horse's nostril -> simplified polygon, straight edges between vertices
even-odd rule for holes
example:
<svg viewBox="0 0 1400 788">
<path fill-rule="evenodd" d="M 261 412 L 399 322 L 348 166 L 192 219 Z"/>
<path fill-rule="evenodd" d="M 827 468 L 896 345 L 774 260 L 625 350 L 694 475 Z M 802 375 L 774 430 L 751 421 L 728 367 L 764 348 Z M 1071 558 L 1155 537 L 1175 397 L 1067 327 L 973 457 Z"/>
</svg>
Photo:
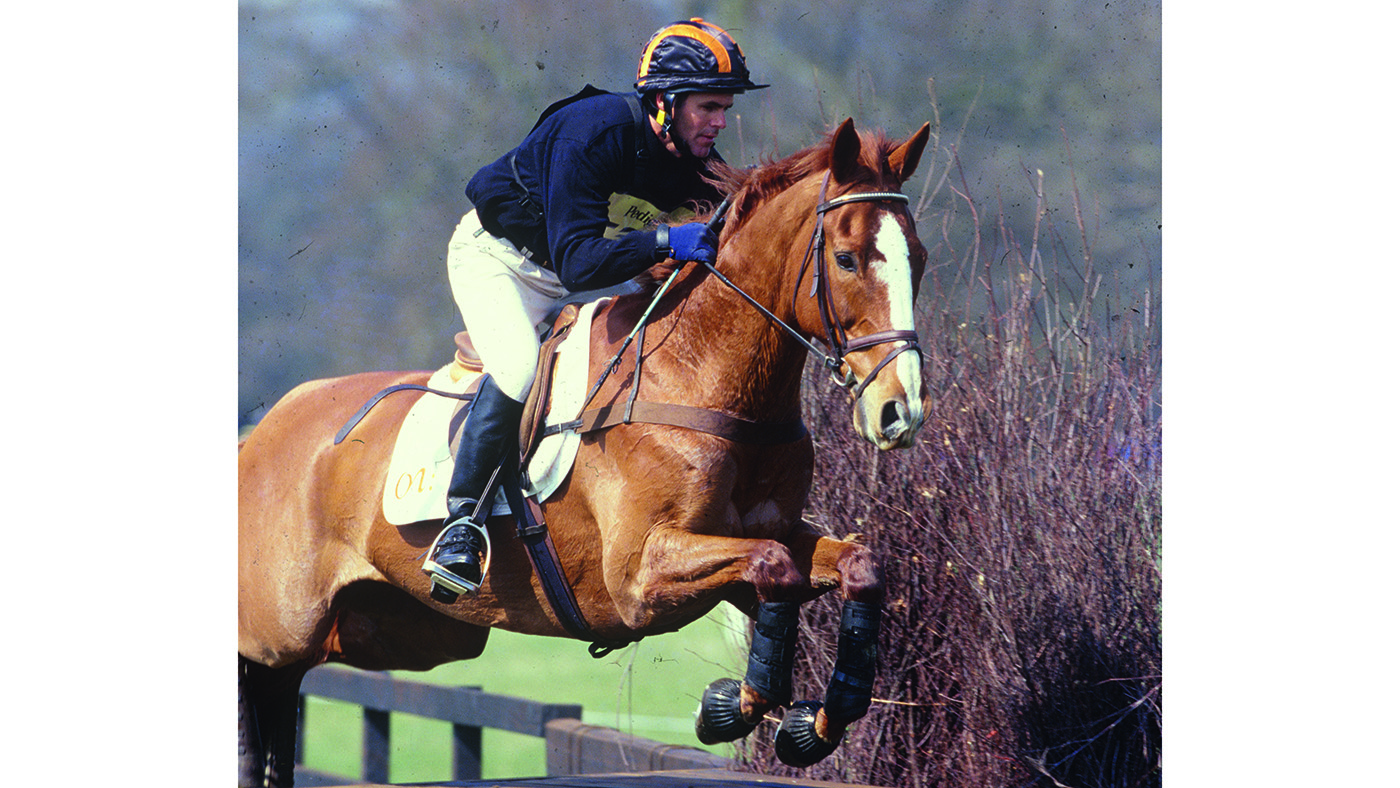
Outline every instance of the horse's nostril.
<svg viewBox="0 0 1400 788">
<path fill-rule="evenodd" d="M 881 431 L 888 436 L 901 430 L 907 421 L 907 410 L 900 401 L 890 400 L 885 403 L 881 411 Z"/>
</svg>

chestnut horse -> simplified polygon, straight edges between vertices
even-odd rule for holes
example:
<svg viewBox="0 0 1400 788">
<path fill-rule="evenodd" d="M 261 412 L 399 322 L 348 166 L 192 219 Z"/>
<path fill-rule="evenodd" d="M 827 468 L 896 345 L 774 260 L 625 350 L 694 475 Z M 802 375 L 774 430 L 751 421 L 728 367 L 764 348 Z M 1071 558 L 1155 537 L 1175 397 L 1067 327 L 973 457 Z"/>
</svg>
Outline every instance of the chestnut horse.
<svg viewBox="0 0 1400 788">
<path fill-rule="evenodd" d="M 593 402 L 643 401 L 684 405 L 760 424 L 798 425 L 781 441 L 747 442 L 676 426 L 628 422 L 584 435 L 571 476 L 541 505 L 564 575 L 589 629 L 599 641 L 621 643 L 676 630 L 727 601 L 756 620 L 745 680 L 720 679 L 704 691 L 696 733 L 708 743 L 743 738 L 772 710 L 787 707 L 776 745 L 786 762 L 808 766 L 830 753 L 869 705 L 883 587 L 880 569 L 867 546 L 823 536 L 800 518 L 811 483 L 814 445 L 801 424 L 800 386 L 811 338 L 827 345 L 826 363 L 852 393 L 854 429 L 881 450 L 909 446 L 928 412 L 912 305 L 927 258 L 900 187 L 913 174 L 929 135 L 928 124 L 903 143 L 856 132 L 849 118 L 822 143 L 773 164 L 718 174 L 730 197 L 716 264 L 679 267 L 669 286 L 613 299 L 593 322 L 590 380 L 604 380 Z M 492 627 L 545 636 L 572 636 L 552 607 L 508 516 L 491 519 L 492 562 L 481 588 L 450 605 L 434 601 L 420 563 L 442 522 L 390 525 L 381 511 L 381 493 L 398 427 L 420 392 L 383 398 L 339 444 L 332 439 L 363 403 L 391 385 L 426 383 L 428 372 L 375 372 L 304 383 L 282 398 L 239 448 L 239 636 L 240 784 L 291 785 L 298 687 L 307 669 L 330 660 L 373 670 L 420 670 L 481 655 Z M 791 702 L 791 675 L 799 605 L 838 587 L 844 600 L 837 661 L 825 702 Z M 627 362 L 605 376 L 604 368 L 648 310 L 647 327 Z"/>
</svg>

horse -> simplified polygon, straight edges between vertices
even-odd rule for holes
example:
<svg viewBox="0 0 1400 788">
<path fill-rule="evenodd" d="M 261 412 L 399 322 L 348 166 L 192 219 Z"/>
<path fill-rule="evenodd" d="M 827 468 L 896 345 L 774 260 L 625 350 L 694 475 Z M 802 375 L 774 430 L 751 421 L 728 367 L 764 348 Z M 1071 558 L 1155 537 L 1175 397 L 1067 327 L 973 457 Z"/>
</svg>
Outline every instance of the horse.
<svg viewBox="0 0 1400 788">
<path fill-rule="evenodd" d="M 913 175 L 930 134 L 928 123 L 904 142 L 891 141 L 883 132 L 858 132 L 849 118 L 818 144 L 748 170 L 720 166 L 715 177 L 727 195 L 715 264 L 664 262 L 637 293 L 616 297 L 598 310 L 589 336 L 596 401 L 672 403 L 748 424 L 768 438 L 724 435 L 672 424 L 625 422 L 583 435 L 572 471 L 555 493 L 537 504 L 551 535 L 565 581 L 591 637 L 617 645 L 681 628 L 726 601 L 755 620 L 746 676 L 719 679 L 704 689 L 696 734 L 706 743 L 739 740 L 772 712 L 785 709 L 774 747 L 785 762 L 806 767 L 829 755 L 870 704 L 884 584 L 873 550 L 854 539 L 825 537 L 801 518 L 813 475 L 814 443 L 801 422 L 800 392 L 808 352 L 816 351 L 851 398 L 854 430 L 881 450 L 908 447 L 930 411 L 912 308 L 927 258 L 900 186 Z M 394 386 L 423 386 L 429 372 L 369 372 L 300 384 L 277 402 L 239 447 L 239 703 L 240 785 L 292 785 L 298 686 L 309 668 L 331 661 L 371 670 L 420 670 L 481 655 L 492 628 L 552 637 L 580 637 L 555 609 L 508 516 L 490 518 L 490 569 L 478 590 L 449 604 L 434 600 L 420 564 L 442 522 L 390 525 L 379 504 L 396 431 L 421 390 L 384 398 L 358 420 L 349 440 L 332 439 L 364 403 Z M 792 702 L 791 675 L 800 605 L 839 588 L 843 600 L 837 664 L 824 701 Z M 645 321 L 634 352 L 620 353 Z"/>
</svg>

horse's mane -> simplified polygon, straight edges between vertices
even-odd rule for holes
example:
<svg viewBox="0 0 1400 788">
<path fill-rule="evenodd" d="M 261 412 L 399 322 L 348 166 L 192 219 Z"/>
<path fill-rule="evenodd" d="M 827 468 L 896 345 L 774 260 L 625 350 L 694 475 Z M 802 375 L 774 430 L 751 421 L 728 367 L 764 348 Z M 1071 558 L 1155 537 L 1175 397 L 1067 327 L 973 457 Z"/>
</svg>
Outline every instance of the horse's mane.
<svg viewBox="0 0 1400 788">
<path fill-rule="evenodd" d="M 824 140 L 781 159 L 766 158 L 760 165 L 748 168 L 736 167 L 721 161 L 710 162 L 705 180 L 732 201 L 725 220 L 735 227 L 741 226 L 752 214 L 752 209 L 779 194 L 805 178 L 828 169 L 835 137 L 834 130 Z M 889 138 L 883 130 L 860 132 L 861 148 L 858 160 L 860 174 L 857 180 L 868 185 L 876 183 L 877 178 L 892 177 L 887 158 L 899 143 Z M 669 272 L 664 265 L 639 274 L 635 281 L 649 293 L 655 289 Z M 712 206 L 699 218 L 707 220 L 717 206 Z"/>
<path fill-rule="evenodd" d="M 770 199 L 803 179 L 828 169 L 835 135 L 834 131 L 820 142 L 781 159 L 767 158 L 761 165 L 751 168 L 738 168 L 722 162 L 711 163 L 709 181 L 731 199 L 730 219 L 736 226 L 741 225 L 750 214 L 753 207 Z M 898 143 L 887 136 L 883 130 L 860 133 L 859 182 L 873 185 L 880 178 L 892 177 L 887 159 Z"/>
</svg>

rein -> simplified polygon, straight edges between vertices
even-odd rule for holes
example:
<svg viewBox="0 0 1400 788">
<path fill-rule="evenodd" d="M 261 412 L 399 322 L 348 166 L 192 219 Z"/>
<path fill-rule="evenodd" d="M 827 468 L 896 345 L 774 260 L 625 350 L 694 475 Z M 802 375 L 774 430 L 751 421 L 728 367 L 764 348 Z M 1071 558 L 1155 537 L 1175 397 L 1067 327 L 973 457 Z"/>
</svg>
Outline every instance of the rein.
<svg viewBox="0 0 1400 788">
<path fill-rule="evenodd" d="M 652 312 L 680 273 L 681 266 L 676 266 L 663 284 L 658 288 L 651 301 L 636 325 L 624 339 L 615 355 L 603 366 L 603 370 L 584 399 L 582 407 L 586 407 L 597 393 L 605 379 L 616 370 L 621 361 L 622 355 L 639 333 L 643 332 Z M 730 197 L 726 196 L 707 221 L 706 226 L 711 230 L 717 232 L 731 203 Z M 638 343 L 637 352 L 637 363 L 640 370 L 642 343 Z M 632 398 L 629 403 L 635 402 L 636 388 L 634 383 Z"/>
</svg>

